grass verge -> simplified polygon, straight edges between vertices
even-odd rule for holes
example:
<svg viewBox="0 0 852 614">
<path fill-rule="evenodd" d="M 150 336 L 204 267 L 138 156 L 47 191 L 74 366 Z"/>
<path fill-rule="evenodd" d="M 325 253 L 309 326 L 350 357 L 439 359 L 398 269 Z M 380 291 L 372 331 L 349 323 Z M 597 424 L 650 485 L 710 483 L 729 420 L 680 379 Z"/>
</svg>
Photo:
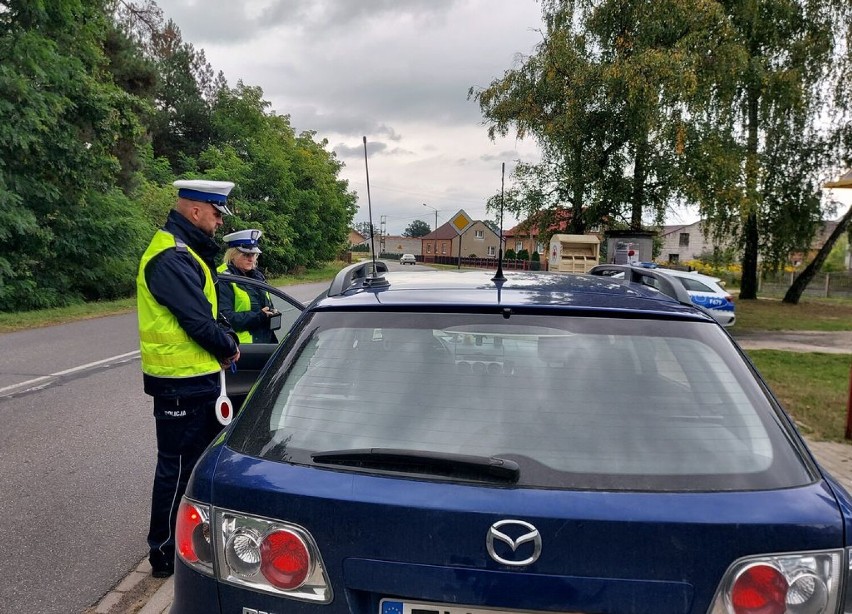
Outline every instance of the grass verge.
<svg viewBox="0 0 852 614">
<path fill-rule="evenodd" d="M 773 350 L 752 350 L 747 353 L 776 396 L 795 421 L 803 434 L 817 440 L 844 441 L 852 359 L 848 354 L 798 353 Z"/>
<path fill-rule="evenodd" d="M 774 299 L 758 299 L 756 300 L 736 300 L 735 305 L 737 319 L 732 331 L 778 331 L 782 330 L 845 331 L 852 330 L 852 300 L 828 299 L 807 299 L 796 305 L 790 305 Z"/>
<path fill-rule="evenodd" d="M 269 284 L 277 287 L 307 283 L 329 281 L 343 268 L 349 265 L 342 261 L 336 261 L 323 264 L 320 268 L 307 270 L 293 275 L 287 275 L 272 279 L 267 280 Z"/>
<path fill-rule="evenodd" d="M 110 315 L 115 315 L 132 311 L 136 308 L 136 297 L 110 301 L 84 303 L 65 307 L 14 313 L 0 313 L 0 333 L 10 332 L 59 324 Z"/>
</svg>

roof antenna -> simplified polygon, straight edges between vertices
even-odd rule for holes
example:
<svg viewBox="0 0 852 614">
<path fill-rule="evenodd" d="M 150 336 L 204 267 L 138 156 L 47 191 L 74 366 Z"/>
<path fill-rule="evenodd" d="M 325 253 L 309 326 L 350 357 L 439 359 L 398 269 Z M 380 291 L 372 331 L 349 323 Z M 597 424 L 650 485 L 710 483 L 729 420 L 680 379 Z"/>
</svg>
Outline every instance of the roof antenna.
<svg viewBox="0 0 852 614">
<path fill-rule="evenodd" d="M 498 282 L 502 282 L 506 281 L 503 271 L 502 265 L 503 253 L 503 212 L 505 165 L 504 161 L 501 165 L 501 184 L 500 207 L 500 231 L 499 240 L 498 263 L 498 267 L 494 277 L 491 278 L 492 281 Z"/>
<path fill-rule="evenodd" d="M 363 140 L 365 163 L 366 178 L 368 201 L 368 213 L 370 228 L 370 236 L 373 267 L 372 276 L 372 280 L 378 282 L 380 286 L 382 281 L 386 283 L 384 277 L 378 275 L 378 269 L 376 259 L 374 236 L 374 227 L 372 218 L 369 173 L 367 159 L 367 141 L 366 136 L 363 136 Z M 365 282 L 370 284 L 370 278 Z"/>
</svg>

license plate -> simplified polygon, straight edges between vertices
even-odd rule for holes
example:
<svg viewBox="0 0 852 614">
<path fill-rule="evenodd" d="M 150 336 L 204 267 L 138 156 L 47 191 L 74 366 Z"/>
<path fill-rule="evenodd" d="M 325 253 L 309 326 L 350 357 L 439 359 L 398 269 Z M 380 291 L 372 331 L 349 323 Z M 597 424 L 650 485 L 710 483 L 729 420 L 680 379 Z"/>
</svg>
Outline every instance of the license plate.
<svg viewBox="0 0 852 614">
<path fill-rule="evenodd" d="M 484 608 L 453 604 L 444 604 L 382 599 L 380 603 L 380 614 L 542 614 L 528 611 Z M 561 614 L 580 614 L 578 613 L 565 612 Z"/>
</svg>

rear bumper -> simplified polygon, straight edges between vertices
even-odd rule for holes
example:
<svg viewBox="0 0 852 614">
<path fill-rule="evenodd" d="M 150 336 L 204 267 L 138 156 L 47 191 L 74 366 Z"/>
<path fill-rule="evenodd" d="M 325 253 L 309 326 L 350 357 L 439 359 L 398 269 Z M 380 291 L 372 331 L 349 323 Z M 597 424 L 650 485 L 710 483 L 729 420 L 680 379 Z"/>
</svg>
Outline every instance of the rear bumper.
<svg viewBox="0 0 852 614">
<path fill-rule="evenodd" d="M 221 613 L 219 598 L 218 584 L 214 578 L 203 575 L 189 568 L 177 557 L 175 566 L 174 583 L 174 594 L 173 605 L 168 614 L 217 614 Z"/>
</svg>

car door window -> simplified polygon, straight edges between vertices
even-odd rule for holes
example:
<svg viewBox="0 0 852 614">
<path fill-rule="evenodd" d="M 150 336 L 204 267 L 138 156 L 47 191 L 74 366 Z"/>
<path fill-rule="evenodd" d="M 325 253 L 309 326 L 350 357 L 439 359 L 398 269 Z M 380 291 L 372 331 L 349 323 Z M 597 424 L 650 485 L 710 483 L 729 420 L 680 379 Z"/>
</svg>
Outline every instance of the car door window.
<svg viewBox="0 0 852 614">
<path fill-rule="evenodd" d="M 698 281 L 693 279 L 683 278 L 678 278 L 684 287 L 689 291 L 702 292 L 713 293 L 714 291 L 709 287 L 702 283 Z"/>
<path fill-rule="evenodd" d="M 276 344 L 283 340 L 304 309 L 302 304 L 282 291 L 268 284 L 251 279 L 223 274 L 219 276 L 219 282 L 231 284 L 241 295 L 242 301 L 238 308 L 246 311 L 246 300 L 250 303 L 252 308 L 256 310 L 260 301 L 265 300 L 271 302 L 272 306 L 280 315 L 280 321 L 272 320 L 272 324 L 278 324 L 274 329 L 274 336 L 270 336 L 267 342 Z M 220 310 L 226 309 L 225 305 L 220 305 Z M 232 305 L 229 310 L 235 309 Z"/>
</svg>

